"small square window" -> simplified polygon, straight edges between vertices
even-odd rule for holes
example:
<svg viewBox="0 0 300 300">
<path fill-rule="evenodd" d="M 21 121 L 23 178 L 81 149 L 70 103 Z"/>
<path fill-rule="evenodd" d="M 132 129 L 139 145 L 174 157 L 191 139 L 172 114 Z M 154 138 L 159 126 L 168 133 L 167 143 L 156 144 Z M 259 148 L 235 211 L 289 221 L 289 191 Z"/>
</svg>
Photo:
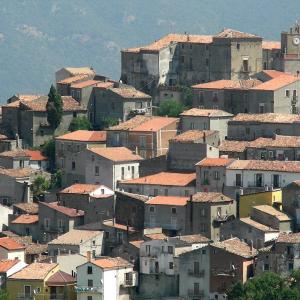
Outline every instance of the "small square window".
<svg viewBox="0 0 300 300">
<path fill-rule="evenodd" d="M 93 280 L 89 279 L 88 282 L 88 287 L 93 287 Z"/>
<path fill-rule="evenodd" d="M 154 206 L 150 206 L 149 209 L 150 212 L 155 212 L 155 207 Z"/>
<path fill-rule="evenodd" d="M 177 213 L 177 209 L 174 207 L 172 207 L 171 210 L 172 214 L 176 214 Z"/>
<path fill-rule="evenodd" d="M 169 269 L 173 269 L 174 267 L 174 263 L 173 262 L 169 262 Z"/>
<path fill-rule="evenodd" d="M 93 270 L 92 266 L 88 266 L 87 269 L 87 274 L 93 274 Z"/>
</svg>

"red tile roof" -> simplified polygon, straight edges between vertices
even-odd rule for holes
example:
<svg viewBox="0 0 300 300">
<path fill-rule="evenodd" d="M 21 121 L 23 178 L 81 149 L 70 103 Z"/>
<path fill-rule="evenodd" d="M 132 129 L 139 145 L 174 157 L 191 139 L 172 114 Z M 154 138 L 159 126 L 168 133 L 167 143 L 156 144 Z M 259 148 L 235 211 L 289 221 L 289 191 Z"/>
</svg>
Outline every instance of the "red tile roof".
<svg viewBox="0 0 300 300">
<path fill-rule="evenodd" d="M 275 78 L 283 75 L 288 75 L 287 73 L 275 70 L 264 70 L 261 72 L 267 75 L 267 76 L 271 78 Z"/>
<path fill-rule="evenodd" d="M 94 131 L 82 130 L 78 130 L 73 132 L 72 132 L 56 137 L 57 140 L 69 140 L 73 141 L 92 142 L 106 142 L 106 131 Z"/>
<path fill-rule="evenodd" d="M 120 183 L 129 184 L 153 185 L 172 186 L 187 186 L 194 185 L 196 178 L 196 173 L 185 173 L 165 172 L 161 172 L 155 174 L 135 179 L 121 181 Z"/>
<path fill-rule="evenodd" d="M 115 228 L 119 230 L 127 231 L 128 230 L 130 232 L 136 232 L 136 231 L 133 227 L 124 225 L 122 224 L 116 223 L 115 220 L 111 219 L 107 219 L 109 220 L 104 220 L 103 223 L 104 226 Z"/>
<path fill-rule="evenodd" d="M 219 202 L 233 202 L 233 199 L 230 198 L 221 193 L 213 192 L 199 192 L 192 196 L 192 201 L 195 202 L 208 202 L 212 203 Z"/>
<path fill-rule="evenodd" d="M 24 203 L 19 203 L 13 204 L 14 207 L 26 213 L 27 214 L 38 214 L 38 204 L 33 202 L 26 202 Z"/>
<path fill-rule="evenodd" d="M 20 260 L 16 259 L 12 260 L 4 260 L 0 261 L 0 273 L 5 273 L 10 270 L 13 266 L 20 262 Z"/>
<path fill-rule="evenodd" d="M 29 157 L 29 156 L 26 152 L 25 150 L 21 149 L 15 149 L 17 150 L 13 150 L 2 152 L 0 153 L 0 157 L 9 157 L 16 158 L 25 157 Z"/>
<path fill-rule="evenodd" d="M 300 232 L 296 232 L 298 233 L 280 233 L 277 240 L 276 239 L 276 243 L 287 243 L 296 244 L 300 244 Z"/>
<path fill-rule="evenodd" d="M 170 139 L 170 142 L 187 143 L 198 143 L 199 141 L 204 143 L 203 139 L 205 138 L 203 137 L 209 137 L 209 136 L 218 134 L 218 131 L 212 130 L 191 130 L 187 131 L 174 137 L 175 138 Z"/>
<path fill-rule="evenodd" d="M 10 223 L 14 224 L 32 224 L 37 223 L 39 219 L 38 215 L 28 215 L 22 214 L 24 215 L 21 215 L 15 219 Z"/>
<path fill-rule="evenodd" d="M 196 165 L 202 167 L 224 167 L 230 165 L 234 160 L 235 159 L 223 158 L 204 158 L 204 159 L 197 163 Z"/>
<path fill-rule="evenodd" d="M 114 83 L 112 82 L 106 81 L 108 82 L 102 82 L 96 83 L 98 84 L 94 87 L 101 89 L 106 89 L 114 86 Z"/>
<path fill-rule="evenodd" d="M 236 115 L 233 119 L 229 121 L 230 123 L 235 122 L 247 122 L 268 123 L 291 123 L 300 122 L 300 115 L 292 114 L 281 114 L 275 113 L 255 114 L 249 114 L 241 113 Z"/>
<path fill-rule="evenodd" d="M 250 142 L 249 143 L 247 147 L 248 148 L 263 148 L 267 147 L 271 148 L 275 147 L 286 148 L 291 148 L 300 147 L 300 137 L 298 136 L 284 136 L 276 135 L 272 138 L 264 138 L 262 137 Z"/>
<path fill-rule="evenodd" d="M 71 284 L 76 282 L 76 279 L 70 275 L 62 271 L 58 271 L 50 277 L 49 278 L 46 282 L 47 286 L 64 286 L 71 283 Z"/>
<path fill-rule="evenodd" d="M 138 115 L 126 121 L 114 126 L 111 127 L 107 130 L 118 130 L 116 131 L 123 130 L 125 131 L 133 129 L 138 126 L 151 119 L 153 117 L 151 116 Z"/>
<path fill-rule="evenodd" d="M 191 87 L 194 89 L 211 89 L 215 90 L 232 89 L 242 89 L 244 90 L 252 88 L 261 84 L 261 81 L 257 79 L 251 79 L 247 80 L 221 80 L 198 84 Z"/>
<path fill-rule="evenodd" d="M 256 205 L 258 206 L 253 206 L 252 208 L 254 212 L 254 217 L 255 215 L 255 210 L 257 210 L 271 216 L 276 218 L 280 221 L 291 221 L 291 218 L 286 214 L 280 211 L 269 205 Z"/>
<path fill-rule="evenodd" d="M 262 48 L 265 50 L 271 50 L 275 49 L 280 50 L 281 48 L 281 42 L 277 41 L 273 41 L 263 40 L 262 43 Z"/>
<path fill-rule="evenodd" d="M 82 80 L 86 79 L 89 75 L 85 74 L 80 74 L 82 75 L 78 75 L 66 78 L 62 80 L 57 82 L 59 84 L 70 84 L 81 81 Z"/>
<path fill-rule="evenodd" d="M 120 257 L 108 257 L 106 258 L 102 258 L 94 260 L 93 260 L 90 262 L 102 268 L 103 269 L 113 269 L 126 268 L 130 268 L 134 266 L 131 263 Z"/>
<path fill-rule="evenodd" d="M 87 80 L 85 81 L 80 82 L 76 83 L 74 83 L 70 86 L 73 88 L 79 89 L 91 86 L 95 86 L 96 84 L 100 83 L 100 81 L 94 80 Z"/>
<path fill-rule="evenodd" d="M 219 146 L 219 151 L 222 152 L 240 152 L 240 153 L 245 151 L 249 143 L 248 141 L 239 141 L 223 140 Z"/>
<path fill-rule="evenodd" d="M 130 129 L 130 131 L 139 132 L 155 132 L 160 130 L 167 126 L 172 124 L 174 123 L 178 123 L 179 121 L 179 119 L 178 118 L 160 117 L 154 117 L 137 126 L 132 129 Z"/>
<path fill-rule="evenodd" d="M 88 149 L 88 150 L 93 153 L 103 157 L 109 160 L 116 162 L 135 161 L 139 161 L 143 159 L 143 158 L 136 154 L 135 154 L 130 150 L 124 147 L 108 147 L 104 148 L 96 147 L 92 147 Z"/>
<path fill-rule="evenodd" d="M 42 154 L 42 152 L 38 150 L 25 150 L 25 153 L 29 156 L 32 161 L 43 161 L 48 160 L 48 158 Z"/>
<path fill-rule="evenodd" d="M 89 194 L 94 191 L 100 187 L 101 187 L 101 185 L 93 184 L 84 184 L 76 183 L 60 191 L 61 194 Z"/>
<path fill-rule="evenodd" d="M 79 217 L 84 216 L 84 211 L 80 210 L 76 210 L 76 209 L 63 206 L 59 205 L 58 206 L 58 202 L 44 203 L 46 202 L 39 202 L 40 204 L 48 207 L 57 211 L 70 217 Z"/>
<path fill-rule="evenodd" d="M 188 200 L 189 200 L 189 197 L 185 197 L 167 196 L 157 196 L 147 201 L 146 204 L 151 205 L 163 205 L 180 206 L 184 206 L 186 205 Z"/>
<path fill-rule="evenodd" d="M 221 110 L 213 109 L 204 109 L 192 108 L 181 113 L 180 116 L 192 116 L 199 117 L 197 116 L 204 117 L 218 117 L 229 116 L 227 117 L 233 116 L 233 115 L 227 112 Z"/>
<path fill-rule="evenodd" d="M 151 99 L 151 96 L 140 91 L 132 87 L 127 87 L 129 86 L 125 87 L 113 88 L 114 87 L 108 88 L 113 92 L 124 98 L 129 99 L 135 98 L 137 99 L 141 99 L 148 98 L 145 100 Z"/>
<path fill-rule="evenodd" d="M 5 248 L 5 249 L 10 251 L 19 250 L 25 249 L 24 245 L 21 244 L 16 242 L 14 239 L 7 237 L 2 237 L 4 238 L 0 238 L 0 247 Z"/>
<path fill-rule="evenodd" d="M 222 31 L 214 36 L 214 38 L 235 38 L 240 39 L 249 38 L 256 38 L 260 39 L 262 38 L 256 35 L 239 31 L 233 29 L 227 28 Z"/>
</svg>

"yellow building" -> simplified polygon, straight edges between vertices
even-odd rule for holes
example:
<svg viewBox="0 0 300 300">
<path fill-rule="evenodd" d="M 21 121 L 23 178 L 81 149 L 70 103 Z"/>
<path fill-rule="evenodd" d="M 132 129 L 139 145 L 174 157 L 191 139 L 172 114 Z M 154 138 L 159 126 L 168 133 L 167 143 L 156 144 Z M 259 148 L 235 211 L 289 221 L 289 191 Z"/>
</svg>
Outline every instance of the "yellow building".
<svg viewBox="0 0 300 300">
<path fill-rule="evenodd" d="M 54 263 L 32 263 L 18 272 L 10 276 L 7 281 L 7 290 L 9 294 L 9 299 L 11 300 L 32 299 L 39 300 L 62 299 L 75 300 L 76 296 L 74 288 L 76 280 L 70 275 L 59 270 L 59 265 Z"/>
<path fill-rule="evenodd" d="M 239 217 L 242 218 L 250 216 L 251 209 L 253 206 L 260 205 L 267 205 L 274 206 L 279 209 L 281 210 L 282 208 L 282 193 L 281 189 L 275 189 L 277 190 L 259 192 L 240 196 L 239 207 Z"/>
</svg>

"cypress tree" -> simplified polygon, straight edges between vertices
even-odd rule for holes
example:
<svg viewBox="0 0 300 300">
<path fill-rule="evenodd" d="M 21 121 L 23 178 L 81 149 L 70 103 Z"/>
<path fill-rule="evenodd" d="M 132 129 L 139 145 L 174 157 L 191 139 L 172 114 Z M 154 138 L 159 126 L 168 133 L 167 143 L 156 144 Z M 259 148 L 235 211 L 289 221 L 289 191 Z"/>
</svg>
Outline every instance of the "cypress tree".
<svg viewBox="0 0 300 300">
<path fill-rule="evenodd" d="M 48 95 L 48 99 L 46 107 L 47 113 L 47 120 L 51 127 L 55 129 L 58 127 L 61 122 L 63 113 L 63 104 L 61 96 L 58 94 L 54 86 L 52 84 Z"/>
</svg>

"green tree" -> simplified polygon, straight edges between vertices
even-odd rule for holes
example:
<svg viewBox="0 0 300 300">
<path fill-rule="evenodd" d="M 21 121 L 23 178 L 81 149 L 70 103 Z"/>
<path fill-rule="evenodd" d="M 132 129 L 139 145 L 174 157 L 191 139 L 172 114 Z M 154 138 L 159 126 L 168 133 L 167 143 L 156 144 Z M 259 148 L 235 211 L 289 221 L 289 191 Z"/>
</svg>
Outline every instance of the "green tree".
<svg viewBox="0 0 300 300">
<path fill-rule="evenodd" d="M 9 295 L 7 291 L 5 290 L 0 290 L 0 300 L 9 300 Z"/>
<path fill-rule="evenodd" d="M 55 142 L 54 138 L 52 138 L 44 143 L 41 147 L 41 151 L 43 155 L 44 155 L 49 159 L 50 169 L 53 170 L 55 166 Z"/>
<path fill-rule="evenodd" d="M 48 101 L 46 105 L 47 115 L 47 120 L 51 127 L 55 129 L 58 127 L 62 119 L 63 111 L 63 104 L 61 96 L 57 93 L 57 91 L 53 85 L 52 84 L 48 95 Z"/>
<path fill-rule="evenodd" d="M 78 130 L 92 130 L 92 126 L 90 122 L 87 117 L 83 116 L 84 117 L 79 117 L 73 118 L 73 119 L 70 125 L 70 131 L 72 132 Z"/>
<path fill-rule="evenodd" d="M 108 128 L 112 126 L 118 125 L 119 123 L 118 119 L 111 117 L 107 117 L 103 119 L 101 123 L 101 127 L 100 125 L 101 129 L 103 129 Z"/>
<path fill-rule="evenodd" d="M 41 174 L 34 179 L 32 186 L 33 195 L 35 196 L 39 196 L 45 193 L 45 191 L 49 190 L 50 186 L 50 181 L 43 176 Z"/>
<path fill-rule="evenodd" d="M 182 103 L 175 100 L 165 100 L 161 102 L 157 111 L 157 113 L 160 117 L 161 116 L 178 117 L 181 112 L 183 112 L 184 108 L 184 106 Z"/>
<path fill-rule="evenodd" d="M 62 172 L 61 170 L 57 170 L 53 175 L 52 173 L 51 180 L 51 188 L 61 188 L 62 186 Z"/>
<path fill-rule="evenodd" d="M 181 95 L 182 103 L 183 103 L 185 107 L 190 108 L 192 107 L 193 97 L 192 88 L 187 86 L 182 86 L 181 89 Z"/>
</svg>

